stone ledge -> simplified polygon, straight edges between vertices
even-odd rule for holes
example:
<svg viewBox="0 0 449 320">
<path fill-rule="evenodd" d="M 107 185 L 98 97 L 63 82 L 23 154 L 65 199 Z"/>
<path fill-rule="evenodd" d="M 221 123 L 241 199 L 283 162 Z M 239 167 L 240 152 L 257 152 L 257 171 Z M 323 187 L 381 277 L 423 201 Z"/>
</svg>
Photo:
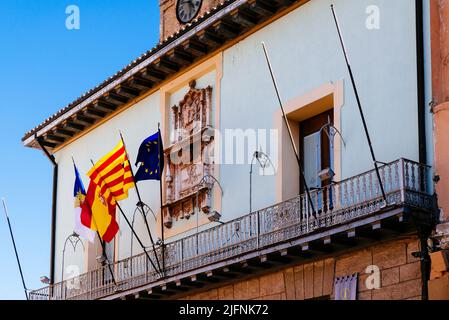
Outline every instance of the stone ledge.
<svg viewBox="0 0 449 320">
<path fill-rule="evenodd" d="M 442 250 L 440 251 L 434 252 L 430 254 L 431 260 L 431 277 L 430 279 L 432 280 L 440 278 L 447 277 L 449 278 L 449 250 Z"/>
<path fill-rule="evenodd" d="M 433 107 L 433 112 L 434 114 L 442 111 L 448 111 L 449 109 L 449 102 L 445 102 L 440 104 L 439 104 Z"/>
<path fill-rule="evenodd" d="M 444 277 L 446 278 L 442 278 L 431 280 L 428 282 L 429 290 L 429 299 L 432 300 L 449 300 L 449 277 Z"/>
</svg>

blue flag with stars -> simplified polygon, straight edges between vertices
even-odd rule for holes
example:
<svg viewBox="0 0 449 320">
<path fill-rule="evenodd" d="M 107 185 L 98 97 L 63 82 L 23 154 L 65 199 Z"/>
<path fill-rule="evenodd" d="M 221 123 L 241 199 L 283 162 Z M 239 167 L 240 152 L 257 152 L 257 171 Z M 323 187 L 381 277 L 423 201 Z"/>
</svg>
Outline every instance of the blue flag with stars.
<svg viewBox="0 0 449 320">
<path fill-rule="evenodd" d="M 140 162 L 140 165 L 135 176 L 135 182 L 146 180 L 161 180 L 161 177 L 164 166 L 163 148 L 161 134 L 159 130 L 157 133 L 149 137 L 143 141 L 139 149 L 138 155 L 136 161 L 136 167 Z"/>
</svg>

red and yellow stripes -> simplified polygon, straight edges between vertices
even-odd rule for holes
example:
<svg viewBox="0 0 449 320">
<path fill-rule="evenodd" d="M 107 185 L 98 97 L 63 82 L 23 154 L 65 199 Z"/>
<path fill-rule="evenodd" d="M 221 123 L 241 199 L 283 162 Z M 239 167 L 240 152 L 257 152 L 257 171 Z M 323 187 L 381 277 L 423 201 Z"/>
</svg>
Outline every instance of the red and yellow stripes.
<svg viewBox="0 0 449 320">
<path fill-rule="evenodd" d="M 82 208 L 81 218 L 82 224 L 91 229 L 98 232 L 104 241 L 109 242 L 114 238 L 119 229 L 118 225 L 115 218 L 117 201 L 123 200 L 128 197 L 128 190 L 135 186 L 126 150 L 122 140 L 116 147 L 93 166 L 88 175 L 91 180 L 84 204 Z"/>
<path fill-rule="evenodd" d="M 83 225 L 98 233 L 105 242 L 110 242 L 118 232 L 119 228 L 115 218 L 116 210 L 116 206 L 106 202 L 100 193 L 100 188 L 91 180 L 85 200 L 81 206 L 82 210 L 81 215 L 81 221 Z"/>
<path fill-rule="evenodd" d="M 134 186 L 134 183 L 129 162 L 123 142 L 121 141 L 115 148 L 96 163 L 88 173 L 88 175 L 93 182 L 100 187 L 100 193 L 108 203 L 114 204 L 118 201 L 125 200 L 128 196 L 128 190 Z"/>
</svg>

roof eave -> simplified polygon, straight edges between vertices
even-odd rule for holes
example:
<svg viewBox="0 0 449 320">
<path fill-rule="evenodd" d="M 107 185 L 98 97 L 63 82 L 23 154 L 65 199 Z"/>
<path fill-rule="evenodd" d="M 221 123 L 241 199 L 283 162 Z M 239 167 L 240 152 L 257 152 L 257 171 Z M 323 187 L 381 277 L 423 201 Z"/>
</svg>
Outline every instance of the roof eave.
<svg viewBox="0 0 449 320">
<path fill-rule="evenodd" d="M 137 77 L 141 79 L 142 72 L 156 65 L 163 69 L 157 70 L 163 72 L 164 68 L 174 68 L 175 72 L 168 75 L 169 79 L 197 61 L 202 57 L 210 53 L 218 50 L 227 42 L 251 30 L 254 26 L 259 24 L 288 7 L 296 3 L 301 4 L 309 0 L 226 0 L 213 11 L 207 13 L 173 35 L 138 59 L 134 61 L 135 65 L 124 69 L 100 85 L 83 96 L 77 101 L 66 107 L 37 127 L 26 134 L 22 140 L 25 147 L 40 148 L 35 137 L 42 137 L 46 147 L 52 149 L 57 147 L 91 127 L 102 115 L 107 116 L 107 112 L 103 109 L 102 111 L 96 110 L 93 105 L 98 106 L 99 102 L 109 104 L 104 98 L 116 94 L 118 90 L 126 89 L 124 100 L 136 92 L 138 97 L 144 92 L 133 91 L 132 85 L 128 85 L 130 80 Z M 192 62 L 178 67 L 177 63 L 168 58 L 168 52 L 173 57 L 177 49 L 194 57 Z M 223 43 L 219 43 L 216 47 L 202 55 L 194 45 L 203 45 L 209 48 L 208 41 L 217 41 L 222 39 Z M 211 36 L 203 41 L 198 38 L 199 34 Z M 115 109 L 119 109 L 126 103 L 120 104 L 120 100 Z M 69 121 L 74 129 L 65 127 Z M 267 2 L 277 7 L 267 7 Z M 93 114 L 85 114 L 88 109 Z M 115 110 L 111 102 L 111 110 L 114 109 L 111 113 Z M 141 58 L 151 53 L 147 58 Z M 151 82 L 148 78 L 142 80 Z M 119 93 L 118 98 L 123 98 Z M 77 121 L 82 121 L 79 125 Z"/>
</svg>

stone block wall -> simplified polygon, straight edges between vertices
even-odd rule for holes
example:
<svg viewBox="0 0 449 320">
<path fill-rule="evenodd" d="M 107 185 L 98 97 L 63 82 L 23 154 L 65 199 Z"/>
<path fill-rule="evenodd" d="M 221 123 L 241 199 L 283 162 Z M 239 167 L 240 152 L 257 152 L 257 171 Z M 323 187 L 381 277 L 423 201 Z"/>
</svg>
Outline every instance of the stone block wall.
<svg viewBox="0 0 449 320">
<path fill-rule="evenodd" d="M 449 300 L 449 250 L 442 250 L 435 252 L 431 253 L 431 259 L 432 263 L 429 284 L 429 300 Z"/>
<path fill-rule="evenodd" d="M 333 287 L 335 277 L 345 276 L 359 272 L 358 291 L 358 300 L 421 300 L 421 276 L 419 259 L 413 257 L 411 253 L 419 250 L 417 238 L 413 237 L 380 244 L 371 247 L 350 252 L 337 256 L 302 264 L 287 267 L 283 269 L 255 277 L 226 284 L 220 287 L 209 289 L 182 297 L 181 299 L 190 300 L 294 300 L 319 299 L 333 299 L 334 294 Z M 369 265 L 377 265 L 380 270 L 380 289 L 369 290 L 366 286 L 366 280 L 369 275 L 364 272 Z"/>
<path fill-rule="evenodd" d="M 431 45 L 432 79 L 432 106 L 434 125 L 433 124 L 434 152 L 435 185 L 438 198 L 438 205 L 440 209 L 440 219 L 441 225 L 436 228 L 436 236 L 442 249 L 449 249 L 449 154 L 447 146 L 449 142 L 448 134 L 449 126 L 449 0 L 436 0 L 430 1 Z"/>
</svg>

